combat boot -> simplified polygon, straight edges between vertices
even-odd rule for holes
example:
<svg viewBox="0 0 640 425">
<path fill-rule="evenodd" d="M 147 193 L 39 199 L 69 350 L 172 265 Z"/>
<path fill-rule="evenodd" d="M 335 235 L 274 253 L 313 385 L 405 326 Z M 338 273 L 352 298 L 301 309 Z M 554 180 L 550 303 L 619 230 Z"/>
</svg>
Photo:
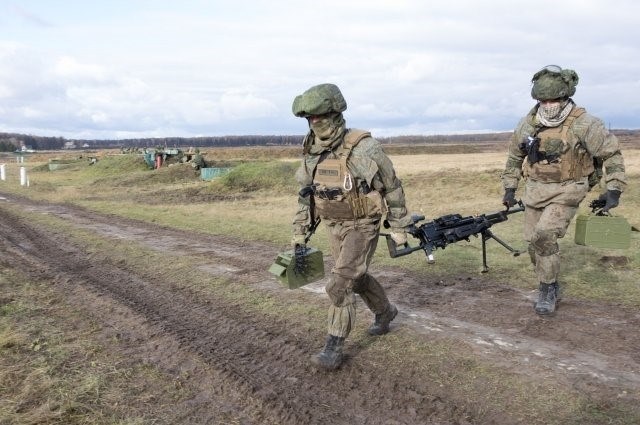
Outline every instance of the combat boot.
<svg viewBox="0 0 640 425">
<path fill-rule="evenodd" d="M 554 313 L 556 308 L 556 304 L 558 300 L 557 296 L 559 291 L 558 284 L 554 282 L 555 283 L 550 284 L 540 283 L 539 290 L 539 295 L 537 303 L 535 305 L 535 312 L 539 315 L 549 315 Z"/>
<path fill-rule="evenodd" d="M 317 354 L 311 357 L 311 362 L 318 367 L 328 370 L 335 370 L 342 364 L 343 356 L 343 347 L 345 338 L 329 335 L 326 340 L 325 347 Z"/>
<path fill-rule="evenodd" d="M 389 305 L 389 306 L 385 312 L 375 315 L 375 320 L 373 324 L 369 327 L 368 332 L 370 335 L 375 336 L 383 335 L 389 332 L 389 325 L 391 321 L 395 318 L 398 312 L 397 308 L 393 305 Z"/>
</svg>

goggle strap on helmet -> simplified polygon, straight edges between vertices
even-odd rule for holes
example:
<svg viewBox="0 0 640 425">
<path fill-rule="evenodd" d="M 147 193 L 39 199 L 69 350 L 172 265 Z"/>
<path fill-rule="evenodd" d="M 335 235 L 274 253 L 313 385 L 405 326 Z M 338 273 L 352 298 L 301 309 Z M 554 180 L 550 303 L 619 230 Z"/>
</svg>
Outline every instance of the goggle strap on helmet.
<svg viewBox="0 0 640 425">
<path fill-rule="evenodd" d="M 563 98 L 568 98 L 575 94 L 576 89 L 579 79 L 577 74 L 574 70 L 568 69 L 563 69 L 556 65 L 547 65 L 539 71 L 535 73 L 532 79 L 533 86 L 531 92 L 533 98 L 539 100 L 547 100 Z"/>
</svg>

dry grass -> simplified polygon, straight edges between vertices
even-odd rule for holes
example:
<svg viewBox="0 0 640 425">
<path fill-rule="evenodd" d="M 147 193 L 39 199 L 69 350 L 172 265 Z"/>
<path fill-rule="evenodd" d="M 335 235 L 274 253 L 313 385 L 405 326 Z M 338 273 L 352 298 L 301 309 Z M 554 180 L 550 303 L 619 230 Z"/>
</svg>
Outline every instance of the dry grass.
<svg viewBox="0 0 640 425">
<path fill-rule="evenodd" d="M 468 172 L 472 172 L 503 169 L 506 157 L 504 152 L 489 152 L 491 153 L 473 154 L 442 154 L 400 155 L 391 155 L 390 157 L 400 178 L 427 172 L 435 172 L 449 170 L 456 170 Z"/>
<path fill-rule="evenodd" d="M 171 390 L 172 378 L 147 368 L 138 368 L 105 349 L 104 341 L 92 341 L 97 325 L 78 312 L 65 310 L 65 304 L 46 282 L 33 282 L 23 276 L 0 270 L 0 298 L 13 299 L 0 309 L 0 423 L 144 423 L 144 385 L 167 388 L 166 396 L 185 397 L 183 393 Z M 8 164 L 9 181 L 0 182 L 0 190 L 55 202 L 73 202 L 89 208 L 181 228 L 216 234 L 229 234 L 286 245 L 290 236 L 290 222 L 296 206 L 296 195 L 266 189 L 218 199 L 199 198 L 214 186 L 178 169 L 153 171 L 136 168 L 129 162 L 126 171 L 104 160 L 101 168 L 81 167 L 58 172 L 35 171 L 48 160 L 44 157 L 28 164 L 31 187 L 20 187 L 17 180 L 18 164 Z M 539 411 L 563 412 L 571 419 L 582 399 L 571 390 L 537 388 L 479 362 L 469 353 L 442 341 L 418 346 L 409 334 L 398 332 L 373 347 L 369 352 L 390 364 L 418 371 L 442 384 L 443 393 L 454 387 L 457 394 L 487 403 L 488 408 L 517 406 L 523 417 L 534 417 Z M 504 151 L 478 154 L 445 154 L 393 155 L 392 159 L 405 187 L 410 208 L 431 217 L 454 212 L 469 214 L 499 210 L 502 193 L 499 177 L 506 155 Z M 613 268 L 597 263 L 597 258 L 611 252 L 573 245 L 571 229 L 561 244 L 567 260 L 563 267 L 570 296 L 606 300 L 640 306 L 640 289 L 638 276 L 640 245 L 636 235 L 631 249 L 612 253 L 628 256 L 631 262 L 627 268 Z M 194 265 L 189 259 L 165 261 L 160 254 L 113 240 L 105 240 L 57 223 L 49 223 L 63 230 L 71 237 L 123 259 L 133 267 L 145 267 L 151 257 L 167 274 L 193 275 Z M 437 253 L 437 264 L 427 266 L 418 253 L 399 259 L 390 259 L 380 243 L 374 266 L 390 265 L 407 267 L 430 273 L 445 274 L 453 270 L 469 270 L 469 264 L 480 265 L 479 251 L 455 245 Z M 314 324 L 321 322 L 325 310 L 298 306 L 252 292 L 218 285 L 216 289 L 225 297 L 269 316 L 284 313 L 296 318 L 308 316 Z M 495 244 L 490 246 L 489 256 L 493 279 L 517 286 L 533 287 L 533 274 L 525 257 L 513 258 Z M 631 184 L 616 212 L 640 225 L 640 150 L 627 150 L 624 155 Z M 520 215 L 496 227 L 496 233 L 521 249 L 522 219 Z M 311 241 L 326 251 L 326 240 L 322 229 Z M 257 152 L 234 150 L 226 154 L 235 158 Z M 194 280 L 213 285 L 203 273 Z M 150 203 L 146 193 L 153 193 L 157 202 Z M 184 198 L 175 197 L 176 192 L 187 194 Z M 608 285 L 593 285 L 594 279 Z M 44 216 L 33 220 L 55 220 Z M 516 281 L 510 278 L 515 275 L 524 276 Z M 161 401 L 169 406 L 172 400 Z"/>
<path fill-rule="evenodd" d="M 580 412 L 583 395 L 573 389 L 552 381 L 532 382 L 479 359 L 468 347 L 444 338 L 433 337 L 429 342 L 416 341 L 415 335 L 403 328 L 384 339 L 373 339 L 366 336 L 366 323 L 359 321 L 351 343 L 365 349 L 360 354 L 365 361 L 389 365 L 391 371 L 399 376 L 406 375 L 407 371 L 430 380 L 439 391 L 433 397 L 458 400 L 461 406 L 468 400 L 473 400 L 478 417 L 502 411 L 508 406 L 517 406 L 519 414 L 510 416 L 526 420 L 548 414 L 555 419 L 551 423 L 567 423 L 554 418 L 573 417 Z M 85 350 L 85 361 L 73 361 L 74 367 L 52 375 L 50 366 L 36 369 L 23 376 L 16 376 L 16 386 L 20 391 L 20 399 L 34 400 L 28 407 L 28 423 L 46 422 L 72 423 L 147 423 L 139 417 L 138 402 L 153 408 L 146 400 L 151 389 L 162 387 L 165 397 L 183 398 L 185 394 L 171 386 L 172 382 L 169 377 L 151 369 L 141 370 L 131 366 L 116 354 L 106 350 L 96 350 L 86 343 L 92 335 L 87 335 L 83 346 L 60 346 L 58 341 L 51 339 L 47 345 L 47 351 L 63 349 L 76 352 L 76 357 Z M 150 263 L 156 265 L 153 274 L 159 272 L 170 279 L 190 275 L 195 283 L 190 289 L 216 295 L 263 316 L 282 319 L 283 315 L 308 323 L 322 323 L 326 313 L 323 307 L 290 302 L 246 287 L 215 280 L 197 268 L 198 259 L 187 257 L 166 261 L 165 254 L 127 242 L 105 239 L 73 226 L 51 216 L 37 216 L 32 213 L 34 221 L 64 230 L 66 235 L 101 252 L 109 252 L 112 260 L 143 273 Z M 31 317 L 26 321 L 14 314 L 11 321 L 40 327 L 41 317 Z M 33 299 L 37 303 L 48 294 L 47 288 L 39 287 L 40 296 Z M 62 309 L 47 312 L 59 320 Z M 5 418 L 26 417 L 12 413 L 8 408 Z M 163 402 L 154 395 L 153 403 Z M 21 344 L 33 343 L 26 338 Z M 64 398 L 55 398 L 63 392 Z M 42 331 L 50 332 L 46 325 Z"/>
<path fill-rule="evenodd" d="M 0 189 L 54 202 L 74 202 L 89 208 L 181 228 L 216 234 L 231 234 L 248 239 L 268 241 L 285 248 L 289 244 L 291 220 L 297 205 L 296 191 L 291 167 L 274 167 L 267 161 L 259 161 L 255 170 L 268 170 L 269 179 L 247 173 L 249 181 L 259 179 L 259 190 L 245 191 L 241 188 L 221 187 L 218 183 L 202 182 L 190 172 L 183 172 L 177 167 L 152 171 L 122 155 L 111 155 L 112 160 L 107 156 L 96 166 L 87 166 L 56 172 L 36 171 L 44 162 L 29 164 L 31 188 L 20 187 L 17 181 L 17 164 L 8 164 L 9 181 L 0 183 Z M 397 171 L 403 182 L 410 211 L 424 215 L 429 219 L 452 213 L 471 215 L 501 210 L 502 189 L 500 175 L 507 152 L 494 152 L 463 154 L 456 153 L 444 154 L 391 155 Z M 637 269 L 640 262 L 640 242 L 634 233 L 631 249 L 619 251 L 603 250 L 574 245 L 573 223 L 566 237 L 560 241 L 562 251 L 568 256 L 563 268 L 564 279 L 570 284 L 568 294 L 579 297 L 611 300 L 640 306 Z M 437 264 L 428 267 L 419 257 L 419 253 L 396 259 L 390 259 L 382 243 L 376 254 L 376 264 L 402 266 L 427 272 L 445 274 L 451 269 L 480 267 L 479 241 L 472 239 L 470 243 L 462 242 L 436 252 Z M 495 280 L 526 288 L 534 287 L 534 277 L 524 256 L 514 258 L 495 243 L 488 243 L 489 262 Z M 640 226 L 640 150 L 626 150 L 624 154 L 630 184 L 614 214 L 625 216 L 633 225 Z M 509 221 L 496 226 L 494 232 L 517 249 L 525 249 L 522 233 L 522 213 L 510 217 Z M 253 154 L 279 156 L 284 151 L 252 148 L 247 150 L 231 149 L 225 153 L 230 157 L 240 158 Z M 611 267 L 596 261 L 606 255 L 627 257 L 630 263 L 625 267 Z M 312 239 L 314 246 L 326 251 L 326 239 L 322 228 Z M 609 282 L 616 291 L 605 291 L 592 283 L 595 275 L 599 280 Z M 579 213 L 588 213 L 587 203 L 605 189 L 592 190 Z M 516 281 L 510 279 L 514 275 L 524 276 Z M 292 184 L 284 183 L 289 178 Z"/>
<path fill-rule="evenodd" d="M 433 172 L 449 170 L 457 170 L 469 172 L 496 170 L 503 170 L 506 159 L 506 151 L 502 152 L 490 152 L 479 154 L 454 154 L 390 155 L 397 172 L 400 177 L 429 172 Z M 623 152 L 626 167 L 629 174 L 638 174 L 640 171 L 640 149 L 628 150 Z"/>
</svg>

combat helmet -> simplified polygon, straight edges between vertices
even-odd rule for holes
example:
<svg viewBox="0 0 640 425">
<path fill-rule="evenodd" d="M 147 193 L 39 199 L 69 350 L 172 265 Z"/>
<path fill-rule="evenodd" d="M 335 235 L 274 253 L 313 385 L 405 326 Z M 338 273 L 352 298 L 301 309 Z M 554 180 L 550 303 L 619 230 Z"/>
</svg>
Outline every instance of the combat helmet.
<svg viewBox="0 0 640 425">
<path fill-rule="evenodd" d="M 333 112 L 341 113 L 347 109 L 347 104 L 339 88 L 335 84 L 325 83 L 311 87 L 302 94 L 295 97 L 292 107 L 293 114 L 298 117 L 306 117 L 316 115 L 322 115 Z"/>
<path fill-rule="evenodd" d="M 575 93 L 579 78 L 576 72 L 570 69 L 563 69 L 556 65 L 547 65 L 535 74 L 532 79 L 533 85 L 531 91 L 531 96 L 535 99 L 540 101 L 571 97 Z"/>
</svg>

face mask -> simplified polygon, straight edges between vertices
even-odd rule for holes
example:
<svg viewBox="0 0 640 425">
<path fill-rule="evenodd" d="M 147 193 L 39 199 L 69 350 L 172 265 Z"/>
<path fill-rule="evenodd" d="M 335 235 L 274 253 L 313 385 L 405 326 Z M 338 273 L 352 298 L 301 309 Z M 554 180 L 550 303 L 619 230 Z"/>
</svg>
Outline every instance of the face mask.
<svg viewBox="0 0 640 425">
<path fill-rule="evenodd" d="M 310 123 L 310 127 L 313 131 L 317 138 L 321 140 L 325 140 L 329 139 L 332 135 L 334 130 L 333 119 L 332 117 L 325 117 L 313 123 Z"/>
<path fill-rule="evenodd" d="M 541 103 L 539 107 L 540 112 L 542 117 L 546 119 L 553 119 L 559 114 L 563 107 L 563 102 L 549 102 L 545 103 Z"/>
</svg>

